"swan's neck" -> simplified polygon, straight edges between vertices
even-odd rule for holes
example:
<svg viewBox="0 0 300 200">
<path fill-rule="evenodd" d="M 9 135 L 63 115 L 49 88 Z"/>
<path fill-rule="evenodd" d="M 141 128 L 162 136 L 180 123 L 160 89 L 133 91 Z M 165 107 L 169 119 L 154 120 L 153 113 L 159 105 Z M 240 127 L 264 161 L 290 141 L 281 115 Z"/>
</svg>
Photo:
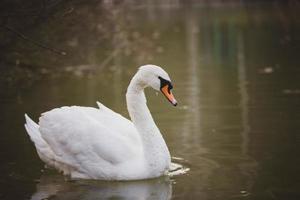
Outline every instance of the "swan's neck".
<svg viewBox="0 0 300 200">
<path fill-rule="evenodd" d="M 131 81 L 126 94 L 127 106 L 131 119 L 140 135 L 142 140 L 143 144 L 144 153 L 146 161 L 149 167 L 154 168 L 158 170 L 166 170 L 169 168 L 170 160 L 170 156 L 169 151 L 163 138 L 153 119 L 149 110 L 146 104 L 146 100 L 144 92 L 144 89 L 147 85 L 142 82 L 136 74 Z"/>
</svg>

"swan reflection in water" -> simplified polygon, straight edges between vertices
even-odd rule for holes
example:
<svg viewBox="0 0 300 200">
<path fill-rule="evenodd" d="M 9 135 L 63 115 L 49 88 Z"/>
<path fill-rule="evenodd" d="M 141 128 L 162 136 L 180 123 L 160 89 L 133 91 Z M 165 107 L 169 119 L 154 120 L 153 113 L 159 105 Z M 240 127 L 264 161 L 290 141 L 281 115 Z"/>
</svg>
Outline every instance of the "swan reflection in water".
<svg viewBox="0 0 300 200">
<path fill-rule="evenodd" d="M 147 199 L 164 200 L 171 199 L 172 193 L 172 186 L 171 181 L 169 177 L 163 177 L 155 179 L 146 180 L 140 181 L 125 181 L 121 182 L 113 181 L 90 181 L 84 180 L 70 181 L 66 181 L 64 177 L 60 175 L 47 174 L 43 174 L 36 186 L 36 192 L 32 195 L 31 200 L 37 200 L 46 199 L 57 200 L 55 199 L 64 200 L 70 200 L 79 199 L 83 200 L 106 199 L 119 199 L 142 200 Z"/>
</svg>

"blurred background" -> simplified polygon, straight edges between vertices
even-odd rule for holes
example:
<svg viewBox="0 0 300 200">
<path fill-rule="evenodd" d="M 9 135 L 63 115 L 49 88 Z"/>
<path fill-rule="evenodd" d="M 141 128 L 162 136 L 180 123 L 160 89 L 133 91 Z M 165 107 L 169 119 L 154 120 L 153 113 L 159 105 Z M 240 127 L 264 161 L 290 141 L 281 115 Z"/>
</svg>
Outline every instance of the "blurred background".
<svg viewBox="0 0 300 200">
<path fill-rule="evenodd" d="M 0 4 L 0 137 L 0 199 L 206 199 L 300 199 L 300 57 L 300 2 L 296 0 L 277 1 L 267 0 L 144 0 L 90 0 L 2 0 Z M 24 129 L 24 113 L 28 113 L 36 122 L 41 113 L 56 107 L 67 105 L 96 106 L 96 100 L 127 117 L 125 94 L 129 81 L 139 66 L 150 63 L 161 66 L 169 73 L 174 85 L 174 94 L 180 105 L 174 108 L 159 94 L 150 89 L 146 91 L 150 110 L 167 143 L 174 161 L 190 169 L 186 174 L 152 180 L 128 182 L 71 181 L 54 171 L 46 169 L 38 157 L 33 144 Z"/>
</svg>

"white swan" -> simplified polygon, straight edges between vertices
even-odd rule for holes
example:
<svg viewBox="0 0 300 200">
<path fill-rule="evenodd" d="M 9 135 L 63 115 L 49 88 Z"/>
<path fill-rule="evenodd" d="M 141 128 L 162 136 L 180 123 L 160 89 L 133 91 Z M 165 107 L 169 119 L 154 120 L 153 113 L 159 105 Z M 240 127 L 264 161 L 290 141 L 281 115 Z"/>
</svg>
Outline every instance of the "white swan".
<svg viewBox="0 0 300 200">
<path fill-rule="evenodd" d="M 72 178 L 112 180 L 132 180 L 152 178 L 162 176 L 168 171 L 171 161 L 169 151 L 161 134 L 155 123 L 147 106 L 144 92 L 144 88 L 149 86 L 156 90 L 160 90 L 171 103 L 176 107 L 177 103 L 171 92 L 172 86 L 169 76 L 162 68 L 154 65 L 146 65 L 141 67 L 132 79 L 126 92 L 127 107 L 132 121 L 130 121 L 101 104 L 97 102 L 99 109 L 88 107 L 81 107 L 77 106 L 56 108 L 50 111 L 43 113 L 39 119 L 39 125 L 34 122 L 25 114 L 26 121 L 25 127 L 31 139 L 34 143 L 39 157 L 48 165 L 57 169 Z"/>
</svg>

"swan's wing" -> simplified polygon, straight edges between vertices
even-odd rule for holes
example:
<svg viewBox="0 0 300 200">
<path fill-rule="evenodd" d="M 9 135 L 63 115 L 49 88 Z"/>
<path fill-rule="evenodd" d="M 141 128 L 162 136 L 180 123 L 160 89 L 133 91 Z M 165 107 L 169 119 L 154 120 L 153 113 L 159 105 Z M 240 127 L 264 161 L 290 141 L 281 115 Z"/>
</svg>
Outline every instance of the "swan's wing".
<svg viewBox="0 0 300 200">
<path fill-rule="evenodd" d="M 116 117 L 119 115 L 93 108 L 72 106 L 74 107 L 65 107 L 54 109 L 48 112 L 44 113 L 40 119 L 40 131 L 43 138 L 49 145 L 58 158 L 63 161 L 70 167 L 70 171 L 74 170 L 81 173 L 88 173 L 85 171 L 96 171 L 100 174 L 99 167 L 108 168 L 114 165 L 133 159 L 141 154 L 141 142 L 134 126 L 129 120 L 124 120 L 123 117 Z"/>
<path fill-rule="evenodd" d="M 97 101 L 98 102 L 96 102 L 101 112 L 105 117 L 101 118 L 102 122 L 106 124 L 110 124 L 112 125 L 111 128 L 114 129 L 115 129 L 115 133 L 119 133 L 123 135 L 124 136 L 125 135 L 131 139 L 135 142 L 139 142 L 137 141 L 141 139 L 140 138 L 132 122 L 118 113 L 115 112 L 109 108 Z M 96 116 L 91 113 L 90 117 L 91 116 L 94 116 L 96 120 L 98 120 L 97 116 Z"/>
</svg>

